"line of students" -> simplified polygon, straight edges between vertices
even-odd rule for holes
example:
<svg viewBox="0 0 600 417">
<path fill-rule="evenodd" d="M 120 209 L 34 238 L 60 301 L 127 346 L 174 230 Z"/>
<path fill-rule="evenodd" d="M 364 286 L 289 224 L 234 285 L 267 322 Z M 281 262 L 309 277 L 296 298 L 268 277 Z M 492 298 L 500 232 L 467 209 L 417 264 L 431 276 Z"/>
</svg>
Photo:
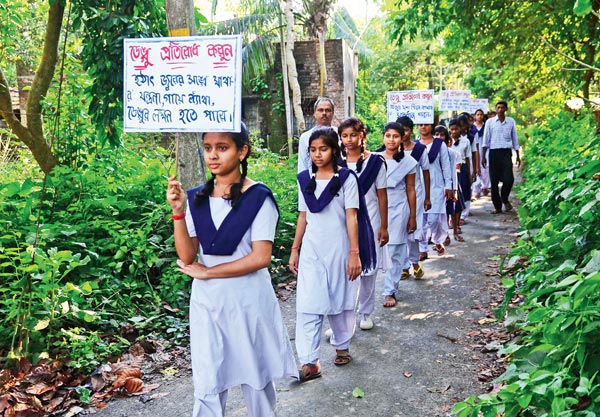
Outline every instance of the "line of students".
<svg viewBox="0 0 600 417">
<path fill-rule="evenodd" d="M 267 186 L 247 178 L 247 160 L 250 150 L 247 130 L 242 123 L 241 133 L 207 133 L 203 135 L 205 161 L 213 176 L 206 184 L 185 192 L 175 177 L 168 178 L 167 199 L 173 212 L 175 244 L 180 272 L 193 278 L 190 305 L 190 330 L 195 403 L 193 417 L 224 415 L 228 389 L 240 384 L 250 416 L 274 416 L 276 397 L 273 380 L 292 377 L 305 381 L 321 377 L 320 346 L 324 317 L 328 317 L 333 332 L 330 342 L 336 351 L 334 364 L 340 367 L 353 361 L 349 348 L 355 331 L 357 299 L 361 330 L 373 328 L 372 315 L 375 303 L 375 278 L 378 269 L 385 268 L 384 308 L 396 305 L 399 280 L 408 277 L 411 265 L 415 279 L 423 278 L 423 246 L 427 228 L 439 254 L 443 254 L 448 227 L 446 201 L 456 201 L 457 181 L 452 176 L 448 138 L 433 137 L 433 125 L 419 125 L 420 141 L 411 142 L 412 121 L 404 119 L 386 124 L 383 130 L 383 149 L 377 153 L 366 152 L 367 132 L 361 120 L 350 118 L 341 123 L 337 131 L 330 127 L 314 128 L 308 141 L 311 168 L 298 173 L 299 214 L 289 262 L 290 270 L 298 276 L 297 290 L 296 349 L 302 368 L 298 369 L 268 272 L 276 226 L 279 218 L 277 203 Z"/>
</svg>

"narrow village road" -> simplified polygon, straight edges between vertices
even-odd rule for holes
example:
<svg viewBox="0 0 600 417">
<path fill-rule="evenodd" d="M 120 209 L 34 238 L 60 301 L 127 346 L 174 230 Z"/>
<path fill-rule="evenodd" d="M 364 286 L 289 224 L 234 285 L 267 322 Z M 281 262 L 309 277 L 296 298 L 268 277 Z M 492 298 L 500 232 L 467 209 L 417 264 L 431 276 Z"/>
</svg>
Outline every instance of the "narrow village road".
<svg viewBox="0 0 600 417">
<path fill-rule="evenodd" d="M 472 214 L 463 228 L 465 243 L 452 242 L 443 257 L 431 250 L 429 259 L 422 264 L 427 278 L 421 281 L 408 280 L 400 282 L 400 299 L 395 308 L 383 309 L 383 296 L 379 296 L 374 316 L 375 328 L 369 331 L 357 330 L 350 349 L 355 361 L 344 367 L 333 366 L 334 350 L 324 338 L 322 346 L 322 378 L 303 384 L 287 381 L 277 383 L 279 417 L 437 417 L 447 416 L 455 403 L 485 388 L 480 379 L 485 360 L 494 359 L 495 353 L 483 353 L 474 336 L 488 324 L 493 306 L 502 295 L 497 259 L 505 254 L 516 237 L 518 222 L 515 212 L 491 215 L 492 206 L 489 197 L 483 197 L 472 204 Z M 193 399 L 191 376 L 163 378 L 161 386 L 152 392 L 157 397 L 146 403 L 135 397 L 110 402 L 107 408 L 96 413 L 100 417 L 178 417 L 191 415 Z M 230 390 L 227 416 L 246 416 L 240 388 Z M 281 306 L 290 336 L 294 335 L 295 306 L 293 293 Z M 352 393 L 357 386 L 364 391 L 364 398 L 355 398 Z M 382 293 L 383 277 L 379 274 L 377 294 Z"/>
</svg>

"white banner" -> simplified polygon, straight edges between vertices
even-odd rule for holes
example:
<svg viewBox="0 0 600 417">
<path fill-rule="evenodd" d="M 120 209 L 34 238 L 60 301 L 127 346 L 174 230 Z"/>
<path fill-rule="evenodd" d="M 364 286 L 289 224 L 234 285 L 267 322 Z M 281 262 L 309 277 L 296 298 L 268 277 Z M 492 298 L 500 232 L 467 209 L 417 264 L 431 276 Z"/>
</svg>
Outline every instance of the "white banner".
<svg viewBox="0 0 600 417">
<path fill-rule="evenodd" d="M 403 91 L 393 91 L 387 93 L 387 118 L 388 122 L 394 121 L 401 116 L 407 116 L 416 124 L 434 124 L 434 90 L 405 90 Z"/>
<path fill-rule="evenodd" d="M 469 111 L 471 103 L 471 97 L 470 90 L 441 90 L 439 94 L 439 101 L 438 110 L 443 111 Z"/>
<path fill-rule="evenodd" d="M 473 114 L 479 109 L 483 110 L 484 114 L 488 114 L 488 99 L 486 98 L 473 98 L 475 99 L 471 99 L 469 114 Z"/>
<path fill-rule="evenodd" d="M 239 132 L 241 123 L 242 45 L 241 36 L 208 36 L 124 39 L 124 131 L 131 132 Z"/>
</svg>

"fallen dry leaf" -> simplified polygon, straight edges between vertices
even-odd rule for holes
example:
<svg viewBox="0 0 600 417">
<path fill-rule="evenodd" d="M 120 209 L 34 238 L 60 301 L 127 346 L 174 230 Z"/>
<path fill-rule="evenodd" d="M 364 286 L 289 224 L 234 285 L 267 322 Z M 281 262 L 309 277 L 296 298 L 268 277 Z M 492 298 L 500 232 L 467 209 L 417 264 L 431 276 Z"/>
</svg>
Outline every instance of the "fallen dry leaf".
<svg viewBox="0 0 600 417">
<path fill-rule="evenodd" d="M 403 374 L 404 376 L 408 378 L 410 378 L 412 376 L 412 372 L 405 370 L 404 369 Z"/>
</svg>

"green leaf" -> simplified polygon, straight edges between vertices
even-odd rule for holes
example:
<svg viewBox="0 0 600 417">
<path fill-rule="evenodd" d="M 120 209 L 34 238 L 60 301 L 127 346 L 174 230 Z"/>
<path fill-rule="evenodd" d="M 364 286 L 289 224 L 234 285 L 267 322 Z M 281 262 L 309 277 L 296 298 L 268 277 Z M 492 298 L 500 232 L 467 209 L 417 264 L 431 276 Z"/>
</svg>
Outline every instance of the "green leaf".
<svg viewBox="0 0 600 417">
<path fill-rule="evenodd" d="M 570 276 L 564 279 L 557 284 L 556 285 L 557 288 L 567 287 L 580 280 L 580 279 L 579 275 L 570 275 Z"/>
<path fill-rule="evenodd" d="M 576 0 L 575 4 L 573 8 L 574 13 L 581 16 L 581 15 L 585 15 L 589 14 L 592 10 L 592 4 L 591 0 Z"/>
<path fill-rule="evenodd" d="M 352 395 L 356 398 L 362 398 L 365 396 L 365 392 L 360 388 L 359 387 L 355 387 L 353 391 L 352 390 Z"/>
<path fill-rule="evenodd" d="M 526 393 L 528 394 L 523 394 L 519 396 L 517 396 L 517 401 L 519 405 L 523 408 L 526 408 L 530 403 L 532 398 L 532 394 L 530 393 Z"/>
<path fill-rule="evenodd" d="M 34 330 L 40 331 L 41 330 L 45 329 L 49 326 L 50 322 L 49 318 L 44 320 L 42 320 L 38 321 L 34 328 Z"/>
<path fill-rule="evenodd" d="M 591 200 L 593 201 L 590 201 L 582 207 L 579 213 L 580 218 L 582 216 L 589 211 L 595 206 L 597 202 L 596 200 Z"/>
<path fill-rule="evenodd" d="M 593 253 L 592 258 L 585 266 L 581 271 L 584 274 L 589 274 L 594 273 L 600 270 L 600 251 L 596 249 Z"/>
</svg>

